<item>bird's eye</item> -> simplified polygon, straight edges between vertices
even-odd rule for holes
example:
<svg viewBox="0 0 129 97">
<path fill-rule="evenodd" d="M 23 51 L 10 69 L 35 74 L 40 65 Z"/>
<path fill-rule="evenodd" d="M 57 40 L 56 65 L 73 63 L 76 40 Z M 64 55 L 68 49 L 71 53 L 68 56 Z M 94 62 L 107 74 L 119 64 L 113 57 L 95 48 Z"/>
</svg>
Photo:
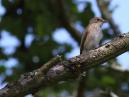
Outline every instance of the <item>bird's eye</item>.
<svg viewBox="0 0 129 97">
<path fill-rule="evenodd" d="M 97 19 L 98 22 L 100 19 Z"/>
</svg>

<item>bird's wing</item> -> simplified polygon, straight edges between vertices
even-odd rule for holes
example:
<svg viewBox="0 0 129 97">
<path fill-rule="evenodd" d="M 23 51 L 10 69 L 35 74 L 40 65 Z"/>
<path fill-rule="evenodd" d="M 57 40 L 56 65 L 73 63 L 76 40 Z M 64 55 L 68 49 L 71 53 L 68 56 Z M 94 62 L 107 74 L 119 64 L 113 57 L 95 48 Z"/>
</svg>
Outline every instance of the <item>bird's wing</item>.
<svg viewBox="0 0 129 97">
<path fill-rule="evenodd" d="M 80 47 L 80 53 L 81 55 L 84 47 L 84 45 L 85 41 L 87 37 L 88 32 L 89 31 L 85 30 L 82 35 Z"/>
</svg>

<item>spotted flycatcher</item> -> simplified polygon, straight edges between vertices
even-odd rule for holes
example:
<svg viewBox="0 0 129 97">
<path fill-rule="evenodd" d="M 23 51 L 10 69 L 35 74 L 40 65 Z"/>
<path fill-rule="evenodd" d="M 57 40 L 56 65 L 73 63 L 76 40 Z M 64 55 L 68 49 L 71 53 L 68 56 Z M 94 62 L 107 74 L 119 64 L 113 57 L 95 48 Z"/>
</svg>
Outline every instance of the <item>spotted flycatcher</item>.
<svg viewBox="0 0 129 97">
<path fill-rule="evenodd" d="M 80 52 L 80 54 L 84 53 L 99 46 L 100 40 L 101 40 L 103 36 L 101 28 L 102 24 L 106 21 L 105 20 L 99 17 L 95 17 L 91 19 L 88 26 L 84 32 L 81 39 Z M 77 94 L 77 97 L 84 97 L 85 85 L 86 84 L 85 81 L 88 76 L 88 70 L 85 71 L 87 72 L 82 72 L 86 75 L 83 76 L 81 78 L 79 82 L 79 86 L 77 92 L 78 90 Z M 85 76 L 87 77 L 85 78 L 84 76 Z"/>
<path fill-rule="evenodd" d="M 102 24 L 106 21 L 105 20 L 99 17 L 95 17 L 91 19 L 88 26 L 84 32 L 81 39 L 80 52 L 80 54 L 84 53 L 89 50 L 96 48 L 98 45 L 99 47 L 100 40 L 101 40 L 103 36 L 101 28 Z"/>
</svg>

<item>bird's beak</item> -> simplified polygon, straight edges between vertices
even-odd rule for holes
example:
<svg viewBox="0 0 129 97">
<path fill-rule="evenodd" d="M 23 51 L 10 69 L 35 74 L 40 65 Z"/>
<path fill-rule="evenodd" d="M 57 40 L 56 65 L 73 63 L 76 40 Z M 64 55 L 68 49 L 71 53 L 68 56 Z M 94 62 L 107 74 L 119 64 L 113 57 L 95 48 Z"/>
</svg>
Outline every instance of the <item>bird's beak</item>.
<svg viewBox="0 0 129 97">
<path fill-rule="evenodd" d="M 108 21 L 103 19 L 102 22 L 105 23 Z"/>
</svg>

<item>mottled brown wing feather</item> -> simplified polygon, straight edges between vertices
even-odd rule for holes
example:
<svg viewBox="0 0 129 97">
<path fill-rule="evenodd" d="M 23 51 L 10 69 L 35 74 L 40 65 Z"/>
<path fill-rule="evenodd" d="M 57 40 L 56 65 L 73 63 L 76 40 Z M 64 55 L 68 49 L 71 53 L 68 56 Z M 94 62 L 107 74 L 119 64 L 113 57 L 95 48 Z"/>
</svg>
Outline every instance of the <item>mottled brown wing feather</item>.
<svg viewBox="0 0 129 97">
<path fill-rule="evenodd" d="M 80 47 L 80 53 L 81 55 L 84 47 L 84 43 L 87 37 L 88 31 L 87 30 L 85 31 L 84 32 L 82 35 Z"/>
</svg>

